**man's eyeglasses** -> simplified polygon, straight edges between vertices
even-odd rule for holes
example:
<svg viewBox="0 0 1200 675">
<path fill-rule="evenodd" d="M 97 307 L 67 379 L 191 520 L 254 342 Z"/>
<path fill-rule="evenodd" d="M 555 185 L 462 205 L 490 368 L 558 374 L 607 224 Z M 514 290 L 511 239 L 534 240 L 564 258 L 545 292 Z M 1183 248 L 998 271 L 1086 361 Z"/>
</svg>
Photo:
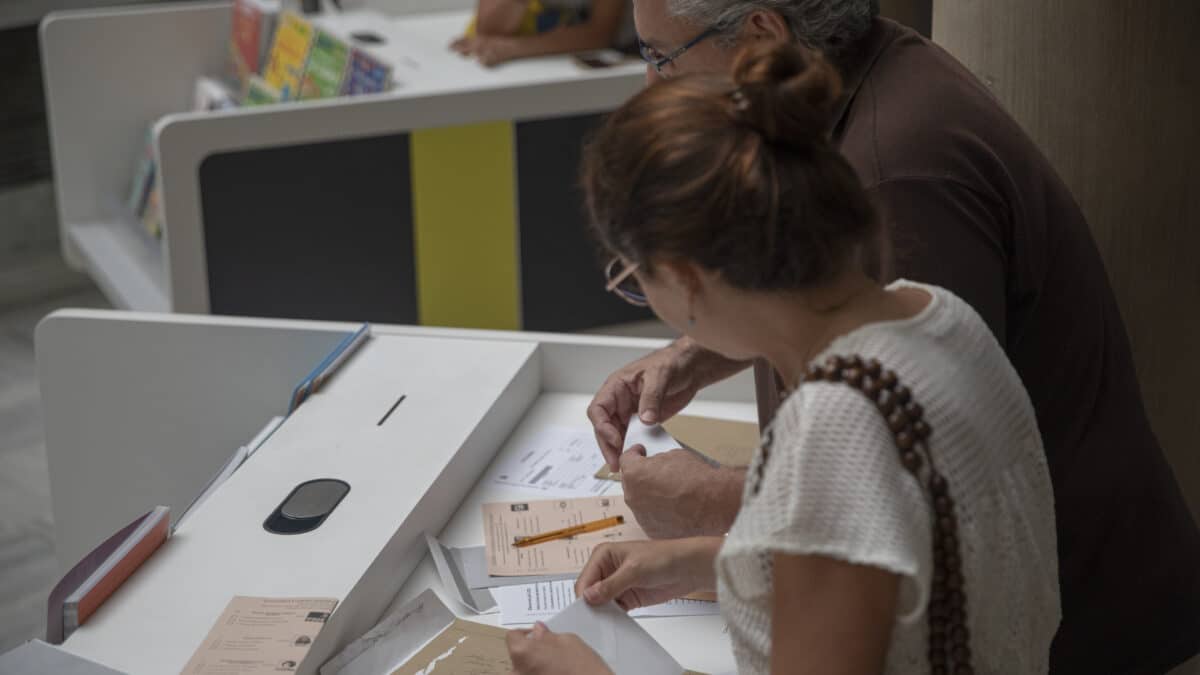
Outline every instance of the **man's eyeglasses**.
<svg viewBox="0 0 1200 675">
<path fill-rule="evenodd" d="M 607 281 L 606 290 L 614 293 L 631 305 L 642 307 L 648 307 L 648 301 L 637 280 L 632 274 L 639 268 L 637 263 L 625 267 L 619 257 L 610 261 L 605 270 L 605 274 Z"/>
<path fill-rule="evenodd" d="M 641 56 L 657 73 L 661 77 L 669 77 L 669 74 L 664 72 L 664 68 L 676 60 L 690 49 L 704 40 L 721 32 L 717 27 L 709 27 L 687 43 L 665 55 L 657 49 L 647 44 L 638 37 L 638 48 Z"/>
</svg>

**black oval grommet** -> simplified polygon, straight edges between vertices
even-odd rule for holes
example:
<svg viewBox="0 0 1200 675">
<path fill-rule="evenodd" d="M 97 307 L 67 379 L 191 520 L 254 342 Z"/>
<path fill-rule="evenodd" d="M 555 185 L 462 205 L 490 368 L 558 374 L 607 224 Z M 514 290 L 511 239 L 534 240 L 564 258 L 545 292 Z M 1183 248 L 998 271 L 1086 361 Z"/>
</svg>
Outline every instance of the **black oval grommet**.
<svg viewBox="0 0 1200 675">
<path fill-rule="evenodd" d="M 335 479 L 315 479 L 297 485 L 263 523 L 263 527 L 268 531 L 277 534 L 299 534 L 312 531 L 319 527 L 350 490 L 349 483 Z"/>
</svg>

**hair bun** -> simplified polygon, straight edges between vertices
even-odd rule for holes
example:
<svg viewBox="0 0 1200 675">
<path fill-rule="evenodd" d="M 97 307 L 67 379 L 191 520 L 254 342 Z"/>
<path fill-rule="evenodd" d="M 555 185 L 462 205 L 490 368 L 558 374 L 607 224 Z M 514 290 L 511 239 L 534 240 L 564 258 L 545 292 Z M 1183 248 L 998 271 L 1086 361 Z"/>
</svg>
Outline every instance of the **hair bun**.
<svg viewBox="0 0 1200 675">
<path fill-rule="evenodd" d="M 747 48 L 739 56 L 734 66 L 733 79 L 737 88 L 733 93 L 736 114 L 742 122 L 756 129 L 769 142 L 801 148 L 808 148 L 829 137 L 832 109 L 841 94 L 841 84 L 839 74 L 818 52 L 790 43 L 776 43 Z"/>
</svg>

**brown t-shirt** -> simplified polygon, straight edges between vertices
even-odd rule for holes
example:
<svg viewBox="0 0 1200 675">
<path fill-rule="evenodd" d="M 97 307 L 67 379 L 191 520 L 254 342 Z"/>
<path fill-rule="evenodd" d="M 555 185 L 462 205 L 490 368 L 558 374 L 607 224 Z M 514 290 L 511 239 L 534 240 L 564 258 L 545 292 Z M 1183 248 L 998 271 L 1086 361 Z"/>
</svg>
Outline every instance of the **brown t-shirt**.
<svg viewBox="0 0 1200 675">
<path fill-rule="evenodd" d="M 946 287 L 970 303 L 989 325 L 1023 380 L 1037 415 L 1055 491 L 1063 620 L 1051 650 L 1051 666 L 1054 673 L 1161 673 L 1200 650 L 1200 536 L 1150 425 L 1144 407 L 1125 329 L 1100 256 L 1078 205 L 1047 160 L 988 90 L 949 54 L 907 28 L 880 18 L 842 68 L 848 95 L 836 121 L 835 138 L 875 201 L 895 243 L 895 276 Z M 760 378 L 760 410 L 769 414 L 774 391 Z"/>
</svg>

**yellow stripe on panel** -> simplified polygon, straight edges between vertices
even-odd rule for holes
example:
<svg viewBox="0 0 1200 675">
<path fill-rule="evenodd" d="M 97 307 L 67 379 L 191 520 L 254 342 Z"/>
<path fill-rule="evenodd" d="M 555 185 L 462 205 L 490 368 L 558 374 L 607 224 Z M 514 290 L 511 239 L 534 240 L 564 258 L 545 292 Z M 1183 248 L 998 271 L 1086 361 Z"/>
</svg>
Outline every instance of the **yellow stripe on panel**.
<svg viewBox="0 0 1200 675">
<path fill-rule="evenodd" d="M 414 207 L 415 256 L 419 321 L 423 325 L 516 330 L 520 328 L 519 284 L 514 142 L 512 122 L 504 121 L 464 126 L 414 131 L 411 136 L 411 160 Z"/>
</svg>

